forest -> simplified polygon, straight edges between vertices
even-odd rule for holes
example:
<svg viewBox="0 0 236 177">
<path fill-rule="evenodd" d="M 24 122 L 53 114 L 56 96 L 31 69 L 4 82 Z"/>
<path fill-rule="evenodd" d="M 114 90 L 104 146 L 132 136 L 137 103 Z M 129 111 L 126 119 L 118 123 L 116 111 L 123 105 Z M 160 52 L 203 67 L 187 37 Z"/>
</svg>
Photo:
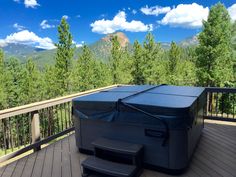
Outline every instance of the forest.
<svg viewBox="0 0 236 177">
<path fill-rule="evenodd" d="M 74 55 L 75 48 L 69 25 L 65 18 L 62 18 L 60 25 L 58 27 L 58 43 L 56 44 L 55 64 L 52 66 L 46 66 L 42 69 L 37 67 L 33 59 L 29 58 L 25 64 L 21 64 L 17 58 L 12 58 L 8 61 L 4 61 L 4 52 L 0 50 L 0 110 L 39 101 L 57 97 L 86 90 L 113 84 L 162 84 L 185 85 L 209 87 L 236 87 L 236 22 L 232 22 L 227 10 L 223 4 L 219 3 L 211 7 L 207 21 L 203 21 L 203 26 L 202 30 L 198 35 L 199 44 L 195 47 L 182 48 L 173 41 L 169 50 L 163 49 L 150 32 L 146 36 L 142 43 L 135 41 L 132 46 L 133 50 L 131 51 L 126 47 L 121 47 L 116 36 L 112 37 L 112 47 L 110 53 L 109 61 L 105 62 L 97 59 L 87 45 L 83 45 L 81 55 L 75 60 Z"/>
</svg>

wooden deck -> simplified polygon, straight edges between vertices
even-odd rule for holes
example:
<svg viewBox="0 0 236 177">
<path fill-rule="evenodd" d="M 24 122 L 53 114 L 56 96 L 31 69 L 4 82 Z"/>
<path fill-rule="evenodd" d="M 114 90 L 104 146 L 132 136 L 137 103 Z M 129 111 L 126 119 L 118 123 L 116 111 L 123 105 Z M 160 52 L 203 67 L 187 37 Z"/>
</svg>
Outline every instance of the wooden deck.
<svg viewBox="0 0 236 177">
<path fill-rule="evenodd" d="M 236 123 L 213 121 L 208 120 L 205 124 L 201 139 L 188 169 L 181 177 L 218 177 L 222 176 L 227 177 L 236 177 Z M 81 177 L 80 161 L 86 158 L 86 156 L 77 152 L 74 135 L 73 134 L 65 138 L 42 149 L 42 150 L 24 157 L 0 168 L 0 177 Z M 141 177 L 168 177 L 169 175 L 145 169 Z"/>
</svg>

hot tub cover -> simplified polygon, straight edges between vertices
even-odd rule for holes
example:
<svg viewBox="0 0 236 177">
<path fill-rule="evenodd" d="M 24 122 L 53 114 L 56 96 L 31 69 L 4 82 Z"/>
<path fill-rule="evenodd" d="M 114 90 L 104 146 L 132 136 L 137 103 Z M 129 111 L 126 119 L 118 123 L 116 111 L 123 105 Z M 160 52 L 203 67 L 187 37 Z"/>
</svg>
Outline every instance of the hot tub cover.
<svg viewBox="0 0 236 177">
<path fill-rule="evenodd" d="M 99 119 L 105 121 L 117 121 L 122 120 L 131 121 L 135 121 L 143 119 L 142 123 L 144 123 L 146 118 L 149 117 L 160 119 L 165 116 L 165 121 L 168 121 L 167 116 L 171 122 L 171 118 L 178 118 L 183 120 L 184 118 L 189 116 L 193 110 L 194 106 L 198 104 L 198 97 L 200 97 L 204 91 L 204 88 L 200 87 L 177 86 L 163 85 L 143 85 L 139 86 L 135 85 L 133 86 L 122 86 L 95 93 L 77 98 L 73 100 L 73 104 L 74 112 L 82 119 Z M 181 121 L 174 121 L 180 126 Z M 191 120 L 186 121 L 191 124 Z M 137 115 L 137 112 L 142 113 Z M 137 117 L 135 119 L 130 117 Z"/>
</svg>

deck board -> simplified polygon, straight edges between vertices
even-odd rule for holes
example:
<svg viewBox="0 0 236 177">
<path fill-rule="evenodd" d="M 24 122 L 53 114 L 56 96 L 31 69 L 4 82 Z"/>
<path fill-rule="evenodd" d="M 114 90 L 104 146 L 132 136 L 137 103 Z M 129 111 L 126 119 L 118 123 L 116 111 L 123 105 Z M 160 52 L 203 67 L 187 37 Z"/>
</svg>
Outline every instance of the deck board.
<svg viewBox="0 0 236 177">
<path fill-rule="evenodd" d="M 206 121 L 202 136 L 193 157 L 190 165 L 186 172 L 178 177 L 232 177 L 236 177 L 236 123 L 231 123 L 219 121 Z M 81 173 L 80 162 L 86 158 L 86 155 L 78 153 L 76 146 L 74 134 L 72 134 L 57 142 L 56 142 L 37 152 L 29 155 L 0 168 L 0 177 L 76 177 L 81 177 Z M 155 171 L 148 170 L 144 170 L 141 177 L 171 177 L 169 175 Z"/>
<path fill-rule="evenodd" d="M 52 177 L 61 177 L 62 168 L 61 155 L 62 154 L 61 151 L 62 149 L 61 148 L 62 146 L 61 141 L 59 141 L 55 143 L 53 154 L 53 158 L 52 171 Z"/>
</svg>

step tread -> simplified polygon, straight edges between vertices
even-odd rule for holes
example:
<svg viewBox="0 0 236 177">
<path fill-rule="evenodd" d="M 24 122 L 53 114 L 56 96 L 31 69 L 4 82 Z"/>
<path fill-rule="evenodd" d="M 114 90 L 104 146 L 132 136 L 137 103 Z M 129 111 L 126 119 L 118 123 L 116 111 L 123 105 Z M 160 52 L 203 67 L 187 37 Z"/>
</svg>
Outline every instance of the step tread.
<svg viewBox="0 0 236 177">
<path fill-rule="evenodd" d="M 141 151 L 143 147 L 143 145 L 130 143 L 116 140 L 113 140 L 105 138 L 100 138 L 96 140 L 91 144 L 93 144 L 95 148 L 99 148 L 105 150 L 107 150 L 120 153 L 135 155 Z"/>
<path fill-rule="evenodd" d="M 132 177 L 136 173 L 137 167 L 133 165 L 129 165 L 125 164 L 117 163 L 105 160 L 92 156 L 83 161 L 81 165 L 85 168 L 90 170 L 93 171 L 104 174 L 105 175 L 110 175 L 116 177 Z"/>
</svg>

